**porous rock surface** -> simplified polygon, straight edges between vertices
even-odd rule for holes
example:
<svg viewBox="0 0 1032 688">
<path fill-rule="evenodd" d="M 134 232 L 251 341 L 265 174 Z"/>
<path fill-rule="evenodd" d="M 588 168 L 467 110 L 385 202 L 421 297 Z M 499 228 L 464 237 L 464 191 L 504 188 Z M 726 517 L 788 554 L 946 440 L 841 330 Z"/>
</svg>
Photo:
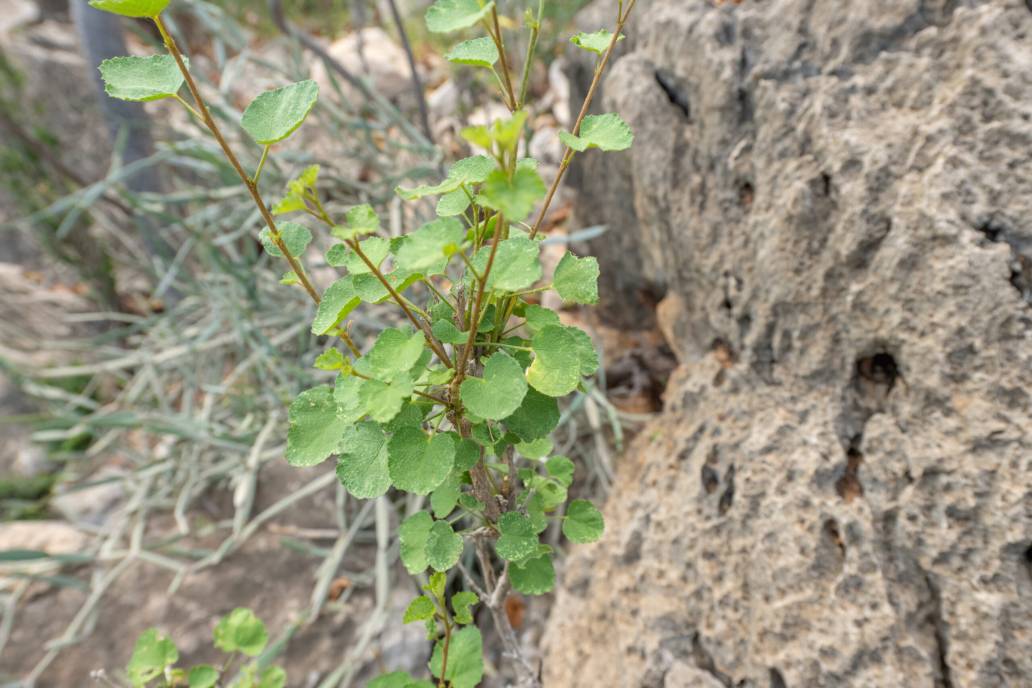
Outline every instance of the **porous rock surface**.
<svg viewBox="0 0 1032 688">
<path fill-rule="evenodd" d="M 607 317 L 628 327 L 641 321 L 641 303 L 662 298 L 656 316 L 681 364 L 665 392 L 666 410 L 629 450 L 606 510 L 608 530 L 601 544 L 574 549 L 546 638 L 546 687 L 1032 687 L 1032 10 L 1024 0 L 765 0 L 718 7 L 702 0 L 644 1 L 603 89 L 601 109 L 619 111 L 637 131 L 637 146 L 626 154 L 586 157 L 577 171 L 579 225 L 608 222 L 611 231 L 591 248 L 602 260 Z M 585 30 L 608 24 L 614 2 L 598 3 L 581 17 Z M 583 63 L 574 79 L 585 90 Z"/>
</svg>

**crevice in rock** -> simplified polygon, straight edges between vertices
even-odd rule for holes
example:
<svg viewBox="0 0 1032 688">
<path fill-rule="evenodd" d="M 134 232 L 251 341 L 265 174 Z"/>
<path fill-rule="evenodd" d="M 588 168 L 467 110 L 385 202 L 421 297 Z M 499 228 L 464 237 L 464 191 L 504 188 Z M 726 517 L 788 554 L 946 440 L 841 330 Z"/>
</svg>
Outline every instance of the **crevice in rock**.
<svg viewBox="0 0 1032 688">
<path fill-rule="evenodd" d="M 776 668 L 770 667 L 769 672 L 770 683 L 769 688 L 788 688 L 787 684 L 781 672 Z"/>
<path fill-rule="evenodd" d="M 721 516 L 725 515 L 730 509 L 734 502 L 735 490 L 735 467 L 733 463 L 728 469 L 725 475 L 724 481 L 727 485 L 721 496 L 718 506 L 718 511 Z"/>
<path fill-rule="evenodd" d="M 726 688 L 731 688 L 735 685 L 733 679 L 728 675 L 718 669 L 712 655 L 705 647 L 702 642 L 701 635 L 697 632 L 692 636 L 692 650 L 693 658 L 698 668 L 712 676 Z"/>
<path fill-rule="evenodd" d="M 836 491 L 843 500 L 849 503 L 864 495 L 864 489 L 859 477 L 859 469 L 863 462 L 863 455 L 859 448 L 862 440 L 862 435 L 855 435 L 846 451 L 847 461 L 844 473 L 835 483 Z"/>
<path fill-rule="evenodd" d="M 986 237 L 990 242 L 1007 244 L 1011 252 L 1011 258 L 1009 262 L 1010 275 L 1009 282 L 1014 287 L 1025 302 L 1032 306 L 1032 245 L 1028 245 L 1019 238 L 1017 234 L 1007 222 L 995 216 L 989 216 L 980 220 L 974 225 L 974 229 Z"/>
<path fill-rule="evenodd" d="M 1024 569 L 1029 578 L 1030 582 L 1032 582 L 1032 544 L 1030 544 L 1024 551 L 1022 556 Z M 1032 4 L 1032 0 L 1028 1 Z"/>
<path fill-rule="evenodd" d="M 938 674 L 936 682 L 937 688 L 953 688 L 953 684 L 951 672 L 948 662 L 948 646 L 947 627 L 942 615 L 942 607 L 941 594 L 938 587 L 926 571 L 923 578 L 930 596 L 930 607 L 928 611 L 928 620 L 932 627 L 935 643 Z"/>
<path fill-rule="evenodd" d="M 677 77 L 671 72 L 665 69 L 657 69 L 654 74 L 657 83 L 667 96 L 671 103 L 679 109 L 686 120 L 691 122 L 691 106 L 688 97 L 683 88 L 679 85 Z"/>
</svg>

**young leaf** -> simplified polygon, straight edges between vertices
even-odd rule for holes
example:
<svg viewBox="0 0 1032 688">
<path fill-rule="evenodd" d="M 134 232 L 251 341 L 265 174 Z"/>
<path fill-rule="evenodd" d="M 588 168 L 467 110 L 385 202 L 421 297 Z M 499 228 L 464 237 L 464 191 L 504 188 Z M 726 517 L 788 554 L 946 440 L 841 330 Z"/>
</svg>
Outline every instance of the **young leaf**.
<svg viewBox="0 0 1032 688">
<path fill-rule="evenodd" d="M 153 628 L 145 631 L 138 637 L 132 656 L 126 668 L 127 673 L 134 686 L 142 686 L 164 673 L 166 667 L 173 665 L 179 658 L 178 650 L 170 639 L 161 635 L 158 630 Z"/>
<path fill-rule="evenodd" d="M 185 79 L 173 57 L 166 55 L 157 55 L 148 57 L 117 57 L 105 60 L 98 67 L 105 85 L 105 91 L 110 97 L 127 101 L 142 102 L 158 100 L 175 96 L 183 85 Z"/>
<path fill-rule="evenodd" d="M 532 340 L 532 347 L 535 353 L 535 360 L 527 371 L 527 379 L 530 385 L 547 396 L 558 397 L 564 396 L 576 389 L 580 381 L 581 364 L 577 338 L 563 327 L 550 325 L 538 332 Z"/>
<path fill-rule="evenodd" d="M 612 113 L 601 115 L 592 115 L 585 118 L 583 122 L 578 136 L 565 132 L 560 132 L 560 138 L 565 145 L 578 152 L 582 152 L 590 148 L 598 148 L 604 151 L 622 151 L 630 148 L 633 142 L 634 136 L 629 126 L 618 114 Z"/>
<path fill-rule="evenodd" d="M 90 6 L 100 10 L 127 17 L 138 18 L 152 18 L 158 16 L 169 4 L 170 0 L 90 0 Z"/>
<path fill-rule="evenodd" d="M 305 80 L 274 90 L 265 92 L 253 100 L 243 113 L 241 124 L 245 131 L 260 145 L 271 145 L 287 138 L 300 127 L 314 106 L 318 97 L 319 87 L 315 81 Z"/>
<path fill-rule="evenodd" d="M 586 500 L 576 500 L 570 503 L 563 521 L 562 531 L 570 541 L 580 544 L 586 544 L 595 542 L 602 536 L 604 529 L 604 520 L 602 515 L 592 503 Z"/>
<path fill-rule="evenodd" d="M 447 583 L 447 575 L 443 572 L 435 572 L 429 576 L 427 585 L 423 586 L 423 590 L 431 594 L 439 601 L 443 604 L 444 600 L 445 590 Z"/>
<path fill-rule="evenodd" d="M 399 527 L 400 555 L 403 563 L 410 574 L 415 575 L 424 571 L 427 566 L 426 546 L 430 531 L 434 523 L 433 519 L 429 513 L 421 511 L 407 518 Z"/>
<path fill-rule="evenodd" d="M 487 284 L 488 289 L 515 292 L 530 287 L 541 278 L 543 271 L 539 260 L 540 244 L 527 238 L 517 237 L 500 241 Z M 474 257 L 472 262 L 478 273 L 482 275 L 485 270 L 490 257 L 490 247 L 483 247 Z"/>
<path fill-rule="evenodd" d="M 302 255 L 313 239 L 313 235 L 309 229 L 297 223 L 287 222 L 281 224 L 279 230 L 281 239 L 286 246 L 291 255 L 297 257 Z M 266 252 L 275 257 L 283 257 L 282 253 L 273 241 L 270 227 L 264 227 L 259 234 L 259 238 Z"/>
<path fill-rule="evenodd" d="M 213 633 L 215 647 L 227 653 L 239 652 L 251 657 L 257 657 L 264 649 L 268 640 L 268 636 L 265 626 L 250 609 L 238 608 L 220 620 Z"/>
<path fill-rule="evenodd" d="M 474 620 L 471 607 L 479 602 L 479 598 L 475 593 L 467 591 L 461 591 L 453 595 L 451 599 L 451 604 L 454 611 L 455 621 L 462 625 L 472 624 Z"/>
<path fill-rule="evenodd" d="M 515 562 L 510 565 L 509 571 L 510 579 L 515 590 L 526 595 L 540 595 L 548 593 L 555 587 L 555 572 L 551 556 L 546 554 L 541 556 L 528 559 L 522 562 Z"/>
<path fill-rule="evenodd" d="M 475 688 L 482 681 L 484 671 L 482 638 L 479 630 L 473 626 L 467 626 L 453 634 L 449 647 L 448 660 L 444 678 L 448 681 L 453 688 Z M 439 679 L 443 662 L 443 641 L 439 641 L 435 646 L 430 665 L 431 673 Z"/>
<path fill-rule="evenodd" d="M 398 489 L 422 495 L 428 495 L 448 477 L 454 465 L 455 443 L 451 435 L 443 433 L 428 437 L 419 427 L 403 427 L 396 432 L 388 444 L 388 464 L 391 480 Z"/>
<path fill-rule="evenodd" d="M 568 251 L 559 263 L 556 269 L 553 282 L 553 287 L 562 299 L 566 302 L 582 304 L 597 304 L 599 297 L 597 284 L 600 272 L 597 259 L 593 257 L 578 258 Z"/>
<path fill-rule="evenodd" d="M 499 517 L 498 528 L 501 534 L 495 545 L 497 553 L 501 558 L 511 562 L 523 560 L 537 551 L 538 544 L 538 538 L 529 519 L 525 516 L 515 512 L 508 512 Z"/>
<path fill-rule="evenodd" d="M 463 542 L 462 537 L 454 532 L 451 525 L 446 521 L 441 520 L 434 523 L 430 530 L 426 544 L 427 563 L 436 571 L 443 572 L 453 567 L 458 561 L 463 549 Z"/>
<path fill-rule="evenodd" d="M 558 425 L 560 418 L 558 403 L 555 398 L 542 394 L 535 389 L 530 388 L 518 409 L 504 420 L 507 428 L 525 442 L 530 442 L 548 436 Z"/>
<path fill-rule="evenodd" d="M 432 600 L 425 595 L 421 595 L 412 601 L 406 610 L 403 619 L 404 624 L 420 621 L 424 621 L 434 618 L 436 612 L 436 608 Z"/>
<path fill-rule="evenodd" d="M 217 669 L 209 664 L 195 666 L 189 670 L 188 681 L 189 688 L 214 688 L 217 684 L 220 675 Z"/>
<path fill-rule="evenodd" d="M 370 499 L 384 495 L 392 484 L 388 469 L 387 441 L 381 426 L 372 422 L 362 422 L 347 430 L 339 446 L 336 473 L 341 483 L 352 496 L 361 499 Z"/>
<path fill-rule="evenodd" d="M 448 33 L 460 30 L 472 26 L 488 15 L 495 5 L 493 0 L 481 6 L 476 0 L 437 0 L 426 12 L 425 19 L 428 30 L 434 33 Z"/>
<path fill-rule="evenodd" d="M 332 348 L 325 351 L 317 357 L 314 363 L 315 368 L 328 371 L 339 370 L 343 368 L 346 364 L 346 360 L 342 353 L 337 348 Z"/>
<path fill-rule="evenodd" d="M 345 215 L 346 224 L 334 227 L 330 232 L 333 236 L 344 241 L 351 240 L 364 235 L 373 234 L 379 231 L 381 226 L 379 217 L 373 208 L 368 203 L 350 208 Z"/>
<path fill-rule="evenodd" d="M 516 170 L 511 181 L 503 170 L 497 170 L 490 175 L 482 188 L 478 201 L 482 205 L 502 212 L 507 220 L 514 223 L 521 222 L 529 216 L 537 202 L 545 196 L 546 188 L 539 174 L 534 170 L 525 166 Z"/>
<path fill-rule="evenodd" d="M 290 427 L 288 433 L 286 459 L 292 466 L 307 467 L 319 464 L 336 451 L 346 428 L 361 416 L 342 407 L 335 400 L 333 389 L 326 385 L 322 385 L 301 393 L 291 405 L 289 412 Z"/>
<path fill-rule="evenodd" d="M 491 68 L 499 59 L 499 52 L 493 40 L 487 36 L 459 43 L 446 55 L 446 59 L 454 63 L 487 68 Z"/>
<path fill-rule="evenodd" d="M 607 51 L 612 40 L 613 35 L 609 30 L 602 29 L 594 33 L 589 33 L 581 32 L 572 37 L 571 41 L 580 48 L 602 55 Z M 625 37 L 620 35 L 617 41 L 623 40 Z"/>
<path fill-rule="evenodd" d="M 509 416 L 518 409 L 527 392 L 527 383 L 520 365 L 509 354 L 499 351 L 491 356 L 485 365 L 483 378 L 470 377 L 461 383 L 460 393 L 463 404 L 476 416 L 490 420 L 501 420 Z"/>
<path fill-rule="evenodd" d="M 316 335 L 325 335 L 333 330 L 362 302 L 355 289 L 353 279 L 349 276 L 338 280 L 328 287 L 323 294 L 311 327 L 311 332 Z"/>
<path fill-rule="evenodd" d="M 517 444 L 517 449 L 521 455 L 529 459 L 541 459 L 548 455 L 552 450 L 554 445 L 549 438 L 543 437 L 530 442 L 521 442 Z"/>
<path fill-rule="evenodd" d="M 428 275 L 443 274 L 449 258 L 461 246 L 467 232 L 459 220 L 452 218 L 434 220 L 424 225 L 407 236 L 397 249 L 396 262 L 398 269 Z"/>
</svg>

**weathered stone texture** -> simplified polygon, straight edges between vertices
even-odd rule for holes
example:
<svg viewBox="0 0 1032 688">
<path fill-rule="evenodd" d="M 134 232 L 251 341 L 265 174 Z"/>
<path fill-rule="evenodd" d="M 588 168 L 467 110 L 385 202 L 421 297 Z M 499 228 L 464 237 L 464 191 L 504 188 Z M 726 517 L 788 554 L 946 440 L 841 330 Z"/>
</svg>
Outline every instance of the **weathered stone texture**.
<svg viewBox="0 0 1032 688">
<path fill-rule="evenodd" d="M 581 225 L 609 220 L 612 230 L 595 247 L 608 280 L 608 316 L 626 325 L 639 318 L 641 294 L 666 294 L 658 318 L 682 364 L 667 390 L 665 414 L 630 449 L 607 509 L 608 533 L 600 545 L 582 549 L 569 561 L 546 643 L 546 686 L 961 687 L 1032 686 L 1032 12 L 1024 0 L 766 0 L 719 8 L 701 0 L 645 1 L 604 88 L 603 108 L 620 112 L 637 131 L 637 146 L 626 155 L 586 158 L 579 171 Z M 598 6 L 583 18 L 592 29 L 605 14 Z"/>
</svg>

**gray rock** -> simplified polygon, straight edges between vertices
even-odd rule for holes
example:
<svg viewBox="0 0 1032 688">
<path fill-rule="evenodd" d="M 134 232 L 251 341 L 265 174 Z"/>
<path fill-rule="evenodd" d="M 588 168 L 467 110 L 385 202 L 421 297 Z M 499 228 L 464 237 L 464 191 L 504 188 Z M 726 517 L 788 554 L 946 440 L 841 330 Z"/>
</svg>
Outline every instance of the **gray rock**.
<svg viewBox="0 0 1032 688">
<path fill-rule="evenodd" d="M 596 245 L 605 278 L 606 316 L 628 325 L 645 324 L 640 304 L 665 296 L 658 319 L 682 365 L 668 384 L 664 417 L 642 432 L 624 460 L 606 513 L 609 528 L 602 544 L 574 549 L 546 638 L 545 686 L 703 686 L 685 668 L 702 671 L 714 686 L 919 686 L 1028 686 L 1032 672 L 1032 401 L 1032 305 L 1028 298 L 1032 205 L 1032 14 L 1024 1 L 908 0 L 857 3 L 775 0 L 715 8 L 710 2 L 645 2 L 604 88 L 603 108 L 620 112 L 636 130 L 637 146 L 627 154 L 585 157 L 573 178 L 581 188 L 577 224 L 620 224 Z M 583 70 L 573 69 L 574 92 L 584 88 Z"/>
</svg>

